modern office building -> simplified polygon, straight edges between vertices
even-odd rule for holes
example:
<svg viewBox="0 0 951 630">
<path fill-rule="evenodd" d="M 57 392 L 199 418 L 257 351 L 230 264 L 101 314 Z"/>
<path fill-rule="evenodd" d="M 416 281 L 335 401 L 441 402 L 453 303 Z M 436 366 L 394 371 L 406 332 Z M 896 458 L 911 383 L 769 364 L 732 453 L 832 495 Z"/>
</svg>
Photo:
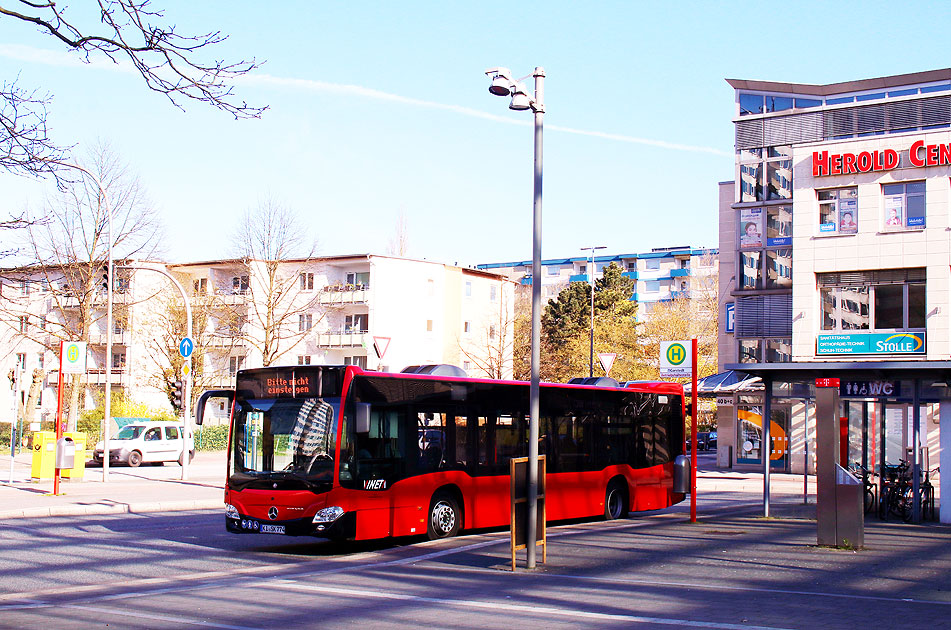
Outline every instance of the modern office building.
<svg viewBox="0 0 951 630">
<path fill-rule="evenodd" d="M 89 315 L 84 337 L 89 341 L 89 368 L 82 380 L 81 408 L 91 408 L 110 368 L 114 389 L 128 391 L 135 400 L 161 408 L 170 404 L 165 389 L 171 363 L 184 330 L 181 296 L 158 270 L 173 274 L 188 294 L 195 323 L 192 335 L 203 364 L 193 368 L 197 389 L 231 386 L 237 369 L 282 364 L 348 364 L 394 372 L 415 364 L 448 363 L 461 367 L 474 377 L 512 378 L 513 365 L 514 282 L 497 273 L 389 256 L 354 255 L 283 261 L 272 270 L 261 261 L 219 260 L 179 264 L 125 261 L 117 275 L 112 359 L 106 360 L 105 292 L 96 269 L 85 278 L 86 298 L 62 269 L 19 268 L 0 272 L 0 369 L 15 377 L 11 387 L 0 389 L 0 420 L 15 416 L 15 398 L 25 405 L 34 373 L 39 369 L 40 388 L 34 400 L 36 421 L 51 420 L 55 414 L 59 339 L 75 340 L 76 318 L 87 311 Z"/>
<path fill-rule="evenodd" d="M 630 299 L 638 304 L 638 318 L 643 321 L 650 313 L 655 304 L 680 297 L 688 297 L 710 287 L 715 288 L 718 266 L 718 253 L 716 249 L 682 247 L 654 248 L 649 253 L 594 255 L 593 260 L 595 278 L 602 273 L 603 269 L 613 263 L 621 267 L 625 276 L 635 280 L 635 290 Z M 575 257 L 542 260 L 542 296 L 544 300 L 554 298 L 571 282 L 589 282 L 593 257 L 581 255 Z M 524 261 L 478 264 L 477 269 L 501 273 L 523 285 L 532 285 L 532 260 Z"/>
<path fill-rule="evenodd" d="M 848 424 L 848 459 L 877 471 L 906 459 L 920 470 L 951 469 L 951 125 L 951 73 L 950 69 L 821 85 L 729 79 L 735 91 L 735 181 L 720 184 L 720 298 L 723 315 L 718 347 L 721 371 L 740 370 L 761 378 L 765 392 L 740 392 L 718 397 L 719 464 L 762 468 L 768 456 L 772 469 L 791 472 L 814 471 L 814 386 L 816 378 L 839 378 L 842 413 Z M 941 510 L 942 521 L 951 523 L 951 500 Z M 764 418 L 769 418 L 770 446 L 764 444 Z"/>
</svg>

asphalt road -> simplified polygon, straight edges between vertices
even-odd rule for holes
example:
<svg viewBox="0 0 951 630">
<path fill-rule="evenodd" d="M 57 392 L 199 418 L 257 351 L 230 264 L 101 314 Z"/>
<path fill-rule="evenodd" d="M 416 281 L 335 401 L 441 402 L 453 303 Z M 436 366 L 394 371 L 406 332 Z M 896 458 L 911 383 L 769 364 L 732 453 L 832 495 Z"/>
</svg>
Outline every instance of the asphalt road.
<svg viewBox="0 0 951 630">
<path fill-rule="evenodd" d="M 749 630 L 759 628 L 946 628 L 951 611 L 951 527 L 870 523 L 865 536 L 869 549 L 858 553 L 816 547 L 814 522 L 754 518 L 756 503 L 722 495 L 703 498 L 700 523 L 688 524 L 683 503 L 670 511 L 611 522 L 569 523 L 550 528 L 548 563 L 533 571 L 510 572 L 508 532 L 483 532 L 432 543 L 417 539 L 351 544 L 265 535 L 226 534 L 221 511 L 18 519 L 0 523 L 0 628 L 220 628 L 235 629 L 294 628 L 589 628 L 717 628 Z"/>
</svg>

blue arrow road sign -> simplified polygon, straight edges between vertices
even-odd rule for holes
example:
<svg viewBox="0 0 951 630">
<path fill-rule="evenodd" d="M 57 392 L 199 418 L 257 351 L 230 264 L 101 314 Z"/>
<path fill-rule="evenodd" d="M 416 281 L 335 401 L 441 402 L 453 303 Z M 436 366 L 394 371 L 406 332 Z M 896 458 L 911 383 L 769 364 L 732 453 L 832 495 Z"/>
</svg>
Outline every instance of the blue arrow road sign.
<svg viewBox="0 0 951 630">
<path fill-rule="evenodd" d="M 194 349 L 194 341 L 188 337 L 184 337 L 181 341 L 179 345 L 179 349 L 180 353 L 184 358 L 188 358 L 192 353 Z"/>
</svg>

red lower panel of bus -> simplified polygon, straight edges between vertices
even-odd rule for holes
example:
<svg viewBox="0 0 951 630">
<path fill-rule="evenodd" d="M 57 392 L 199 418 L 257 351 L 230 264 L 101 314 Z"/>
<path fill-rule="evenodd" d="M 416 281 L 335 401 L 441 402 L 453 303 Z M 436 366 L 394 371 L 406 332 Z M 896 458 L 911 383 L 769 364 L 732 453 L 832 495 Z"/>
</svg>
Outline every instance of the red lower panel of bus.
<svg viewBox="0 0 951 630">
<path fill-rule="evenodd" d="M 472 477 L 462 471 L 445 471 L 401 480 L 388 489 L 376 491 L 336 488 L 320 496 L 306 491 L 228 490 L 226 501 L 236 507 L 242 516 L 267 520 L 270 507 L 278 508 L 277 520 L 311 518 L 320 508 L 339 505 L 345 512 L 356 512 L 355 539 L 372 539 L 426 534 L 430 503 L 436 491 L 448 491 L 462 498 L 464 529 L 507 527 L 510 521 L 510 481 L 508 476 Z M 602 471 L 570 473 L 551 473 L 547 474 L 546 519 L 552 521 L 599 516 L 604 513 L 605 492 L 609 481 L 618 476 L 626 479 L 630 491 L 629 506 L 632 511 L 644 511 L 665 508 L 684 499 L 684 494 L 672 493 L 672 466 L 668 464 L 636 470 L 626 466 L 612 466 Z"/>
</svg>

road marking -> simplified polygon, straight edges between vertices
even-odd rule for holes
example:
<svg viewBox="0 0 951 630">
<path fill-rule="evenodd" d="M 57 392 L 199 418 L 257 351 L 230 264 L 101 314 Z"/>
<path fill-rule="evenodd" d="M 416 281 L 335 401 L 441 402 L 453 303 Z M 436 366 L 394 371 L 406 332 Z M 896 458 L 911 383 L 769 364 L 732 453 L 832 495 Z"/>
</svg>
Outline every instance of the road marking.
<svg viewBox="0 0 951 630">
<path fill-rule="evenodd" d="M 343 595 L 361 598 L 384 599 L 436 605 L 489 610 L 495 612 L 502 610 L 530 615 L 543 615 L 573 618 L 589 621 L 617 621 L 631 623 L 642 623 L 723 630 L 786 630 L 779 627 L 697 621 L 682 619 L 606 613 L 510 603 L 499 601 L 488 601 L 436 598 L 349 588 L 300 584 L 292 582 L 274 580 L 267 584 L 277 587 L 308 592 L 324 593 L 330 595 Z"/>
<path fill-rule="evenodd" d="M 194 625 L 212 628 L 219 628 L 225 630 L 266 630 L 263 628 L 225 624 L 212 621 L 200 620 L 167 615 L 162 615 L 132 611 L 127 608 L 117 609 L 83 605 L 67 605 L 64 607 L 68 608 L 111 615 L 118 617 L 131 617 L 145 619 L 155 621 L 162 621 L 180 624 Z"/>
</svg>

